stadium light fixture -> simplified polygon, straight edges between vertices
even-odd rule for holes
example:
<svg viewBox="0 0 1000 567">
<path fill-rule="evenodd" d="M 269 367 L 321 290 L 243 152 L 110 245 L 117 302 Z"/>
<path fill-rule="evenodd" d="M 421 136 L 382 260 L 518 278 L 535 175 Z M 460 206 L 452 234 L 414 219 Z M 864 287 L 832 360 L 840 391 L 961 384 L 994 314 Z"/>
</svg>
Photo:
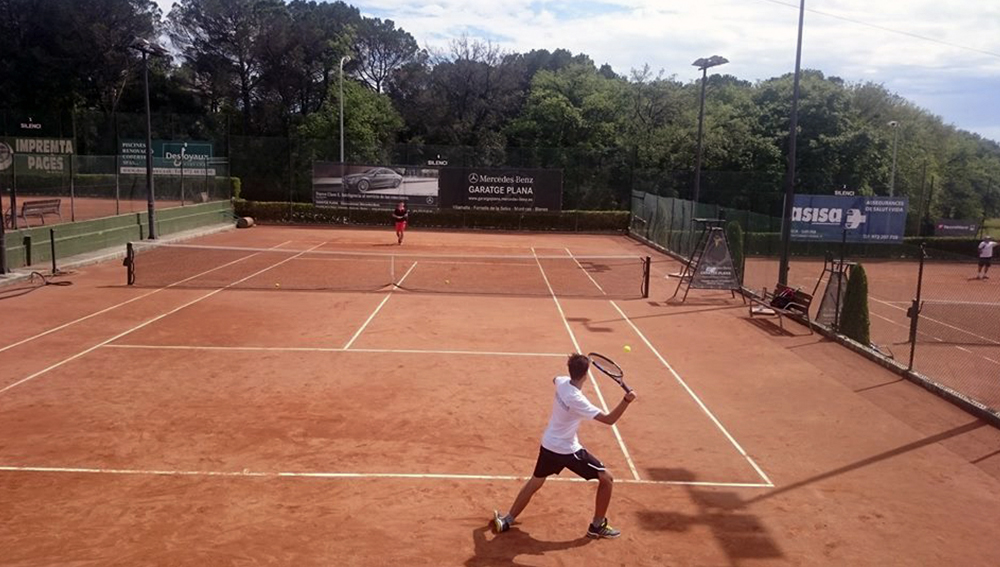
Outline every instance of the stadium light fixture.
<svg viewBox="0 0 1000 567">
<path fill-rule="evenodd" d="M 789 261 L 792 214 L 794 203 L 794 191 L 796 156 L 796 143 L 800 76 L 805 0 L 800 0 L 797 44 L 793 88 L 792 108 L 791 112 L 788 161 L 785 183 L 785 191 L 782 222 L 781 247 L 778 280 L 782 285 L 787 285 L 788 281 Z"/>
<path fill-rule="evenodd" d="M 700 175 L 702 160 L 702 141 L 704 110 L 705 97 L 706 93 L 707 71 L 708 68 L 725 64 L 729 62 L 726 58 L 716 55 L 706 58 L 698 58 L 692 65 L 697 67 L 703 72 L 698 126 L 697 143 L 697 152 L 693 194 L 693 201 L 697 204 L 699 200 L 700 188 Z"/>
<path fill-rule="evenodd" d="M 144 73 L 144 86 L 146 113 L 146 152 L 148 224 L 148 239 L 156 239 L 155 206 L 152 159 L 151 128 L 151 114 L 149 88 L 148 57 L 163 57 L 167 55 L 167 51 L 161 47 L 143 38 L 136 38 L 130 46 L 130 48 L 142 54 Z"/>
<path fill-rule="evenodd" d="M 894 184 L 897 161 L 897 146 L 898 134 L 900 123 L 894 120 L 889 122 L 888 121 L 888 126 L 892 128 L 894 133 L 893 138 L 893 145 L 892 166 L 889 187 L 889 196 L 894 197 Z"/>
</svg>

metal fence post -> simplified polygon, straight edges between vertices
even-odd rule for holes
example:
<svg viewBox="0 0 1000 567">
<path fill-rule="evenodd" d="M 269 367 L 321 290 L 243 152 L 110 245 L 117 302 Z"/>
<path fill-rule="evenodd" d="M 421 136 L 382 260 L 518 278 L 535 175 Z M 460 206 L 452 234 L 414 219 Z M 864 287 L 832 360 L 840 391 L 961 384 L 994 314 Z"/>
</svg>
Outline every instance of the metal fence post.
<svg viewBox="0 0 1000 567">
<path fill-rule="evenodd" d="M 923 275 L 925 260 L 927 256 L 924 243 L 921 243 L 916 296 L 913 300 L 907 314 L 910 318 L 910 333 L 909 337 L 911 350 L 909 360 L 908 370 L 913 370 L 917 338 Z"/>
</svg>

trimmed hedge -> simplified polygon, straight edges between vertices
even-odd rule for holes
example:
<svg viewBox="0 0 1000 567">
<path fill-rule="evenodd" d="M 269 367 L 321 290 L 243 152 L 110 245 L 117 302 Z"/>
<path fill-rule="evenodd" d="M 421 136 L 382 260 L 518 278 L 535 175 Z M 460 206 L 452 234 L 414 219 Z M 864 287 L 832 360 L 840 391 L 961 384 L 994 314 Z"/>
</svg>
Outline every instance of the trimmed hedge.
<svg viewBox="0 0 1000 567">
<path fill-rule="evenodd" d="M 978 256 L 978 238 L 951 237 L 905 237 L 902 244 L 870 244 L 846 243 L 845 256 L 851 258 L 918 259 L 920 254 L 920 244 L 925 242 L 929 258 L 940 260 L 957 260 L 964 261 Z M 745 233 L 746 247 L 746 256 L 778 256 L 781 251 L 781 233 Z M 828 253 L 839 257 L 842 245 L 837 242 L 814 242 L 793 240 L 790 244 L 790 255 L 795 256 L 815 257 L 822 258 Z"/>
<path fill-rule="evenodd" d="M 627 231 L 630 215 L 628 211 L 579 211 L 512 213 L 485 211 L 440 210 L 434 211 L 410 210 L 410 222 L 414 227 L 512 230 L 539 231 L 622 232 Z M 249 216 L 262 223 L 335 224 L 377 226 L 388 226 L 392 224 L 390 211 L 383 209 L 317 207 L 309 203 L 265 202 L 234 200 L 236 216 Z"/>
<path fill-rule="evenodd" d="M 844 296 L 844 302 L 841 312 L 839 332 L 863 345 L 870 345 L 870 319 L 868 301 L 868 285 L 865 271 L 862 264 L 856 264 L 851 268 Z"/>
<path fill-rule="evenodd" d="M 728 243 L 731 250 L 732 261 L 741 283 L 743 279 L 744 257 L 743 253 L 744 249 L 744 235 L 743 230 L 739 222 L 735 221 L 730 221 L 726 227 Z"/>
</svg>

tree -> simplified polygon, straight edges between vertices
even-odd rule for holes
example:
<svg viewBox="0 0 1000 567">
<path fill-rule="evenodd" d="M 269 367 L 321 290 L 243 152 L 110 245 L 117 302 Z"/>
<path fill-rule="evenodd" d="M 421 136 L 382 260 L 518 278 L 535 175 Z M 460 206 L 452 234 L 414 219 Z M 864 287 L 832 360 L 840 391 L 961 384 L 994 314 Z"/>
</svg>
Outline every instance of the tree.
<svg viewBox="0 0 1000 567">
<path fill-rule="evenodd" d="M 152 39 L 159 23 L 159 11 L 155 4 L 147 0 L 91 0 L 87 2 L 40 2 L 33 0 L 0 0 L 0 65 L 0 89 L 8 106 L 39 109 L 52 108 L 94 107 L 110 113 L 116 110 L 130 75 L 136 69 L 137 56 L 127 48 L 137 37 Z"/>
<path fill-rule="evenodd" d="M 411 63 L 426 58 L 426 54 L 420 50 L 415 39 L 408 33 L 401 29 L 397 29 L 393 21 L 374 18 L 364 18 L 360 21 L 354 41 L 354 49 L 358 60 L 354 67 L 359 78 L 370 88 L 376 92 L 381 93 L 398 70 Z"/>
<path fill-rule="evenodd" d="M 389 161 L 391 147 L 403 125 L 402 119 L 393 107 L 389 98 L 385 95 L 373 92 L 364 85 L 352 80 L 344 80 L 344 124 L 345 160 L 354 163 L 364 163 L 381 164 Z M 340 105 L 339 85 L 331 87 L 328 99 L 319 112 L 309 115 L 296 133 L 312 145 L 312 159 L 332 159 L 339 150 Z"/>
<path fill-rule="evenodd" d="M 839 332 L 865 346 L 870 346 L 870 323 L 868 303 L 868 287 L 866 274 L 862 264 L 856 264 L 851 268 L 846 289 L 844 293 L 844 301 L 841 311 Z"/>
<path fill-rule="evenodd" d="M 170 25 L 170 35 L 176 46 L 184 53 L 183 58 L 197 74 L 219 74 L 233 79 L 232 90 L 243 114 L 244 129 L 249 129 L 258 85 L 261 81 L 263 45 L 273 19 L 285 12 L 286 6 L 279 0 L 180 0 L 169 15 Z"/>
</svg>

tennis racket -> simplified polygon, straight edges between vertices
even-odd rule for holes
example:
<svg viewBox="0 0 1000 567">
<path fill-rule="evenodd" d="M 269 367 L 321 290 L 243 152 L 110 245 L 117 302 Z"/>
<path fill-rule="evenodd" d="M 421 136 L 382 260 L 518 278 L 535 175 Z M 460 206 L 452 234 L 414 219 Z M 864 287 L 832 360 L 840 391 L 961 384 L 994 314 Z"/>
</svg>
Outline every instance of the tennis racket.
<svg viewBox="0 0 1000 567">
<path fill-rule="evenodd" d="M 627 394 L 633 390 L 627 385 L 623 379 L 624 372 L 619 365 L 607 357 L 597 353 L 592 352 L 587 355 L 592 365 L 609 377 L 622 387 Z"/>
</svg>

